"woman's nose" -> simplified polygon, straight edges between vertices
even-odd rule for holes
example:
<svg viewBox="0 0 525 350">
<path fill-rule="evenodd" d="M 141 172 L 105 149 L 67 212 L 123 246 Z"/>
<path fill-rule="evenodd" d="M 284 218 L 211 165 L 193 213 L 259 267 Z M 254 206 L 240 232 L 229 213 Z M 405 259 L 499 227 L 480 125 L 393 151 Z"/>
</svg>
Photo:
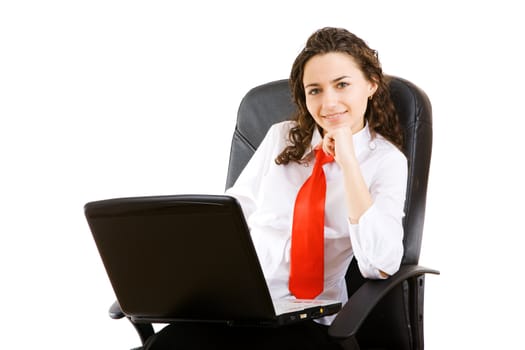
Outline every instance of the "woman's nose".
<svg viewBox="0 0 525 350">
<path fill-rule="evenodd" d="M 324 107 L 329 108 L 333 107 L 337 105 L 337 95 L 333 90 L 329 89 L 327 89 L 326 91 L 325 89 L 323 96 L 322 103 Z"/>
</svg>

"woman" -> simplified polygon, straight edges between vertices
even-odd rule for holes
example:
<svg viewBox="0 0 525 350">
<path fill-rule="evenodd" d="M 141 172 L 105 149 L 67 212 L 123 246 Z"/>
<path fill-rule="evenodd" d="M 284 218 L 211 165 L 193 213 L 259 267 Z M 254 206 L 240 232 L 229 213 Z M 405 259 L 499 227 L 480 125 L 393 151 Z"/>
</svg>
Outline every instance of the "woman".
<svg viewBox="0 0 525 350">
<path fill-rule="evenodd" d="M 234 185 L 226 193 L 236 197 L 241 203 L 273 299 L 311 297 L 347 301 L 345 273 L 352 259 L 356 257 L 361 273 L 368 278 L 386 278 L 398 270 L 403 253 L 403 236 L 402 223 L 407 174 L 406 159 L 400 150 L 402 137 L 396 114 L 376 52 L 370 49 L 364 41 L 343 28 L 323 28 L 312 34 L 293 64 L 289 81 L 298 112 L 292 120 L 273 125 Z M 336 315 L 287 327 L 274 329 L 254 328 L 231 328 L 220 326 L 169 326 L 154 339 L 152 348 L 170 348 L 184 338 L 191 339 L 191 331 L 202 340 L 208 336 L 217 349 L 230 344 L 244 343 L 252 349 L 339 348 L 327 335 L 327 327 Z M 296 200 L 313 171 L 316 160 L 322 158 L 328 162 L 322 166 L 322 193 L 325 197 L 321 224 L 324 228 L 321 244 L 320 263 L 311 263 L 312 271 L 320 266 L 320 282 L 307 293 L 295 285 L 303 263 L 298 263 L 300 254 L 293 251 L 304 235 L 293 230 L 305 220 L 295 218 L 300 210 Z M 309 185 L 318 190 L 320 185 Z M 307 203 L 306 210 L 313 206 Z"/>
</svg>

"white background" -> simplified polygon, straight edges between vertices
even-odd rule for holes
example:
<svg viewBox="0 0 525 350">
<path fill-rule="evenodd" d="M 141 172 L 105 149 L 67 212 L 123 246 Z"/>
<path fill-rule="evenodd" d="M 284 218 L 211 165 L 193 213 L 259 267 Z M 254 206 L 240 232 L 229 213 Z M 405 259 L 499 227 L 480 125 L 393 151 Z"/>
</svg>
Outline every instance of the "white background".
<svg viewBox="0 0 525 350">
<path fill-rule="evenodd" d="M 378 51 L 386 73 L 408 78 L 427 92 L 434 106 L 434 145 L 421 264 L 441 270 L 441 276 L 428 276 L 425 300 L 426 349 L 485 349 L 522 348 L 523 303 L 523 196 L 523 84 L 524 80 L 523 17 L 517 1 L 274 1 L 17 1 L 0 2 L 0 276 L 1 348 L 126 349 L 140 344 L 131 326 L 125 320 L 111 321 L 106 314 L 114 296 L 83 215 L 83 205 L 88 201 L 121 196 L 223 192 L 231 138 L 239 100 L 252 86 L 288 76 L 292 62 L 309 35 L 322 26 L 341 26 L 353 31 Z"/>
</svg>

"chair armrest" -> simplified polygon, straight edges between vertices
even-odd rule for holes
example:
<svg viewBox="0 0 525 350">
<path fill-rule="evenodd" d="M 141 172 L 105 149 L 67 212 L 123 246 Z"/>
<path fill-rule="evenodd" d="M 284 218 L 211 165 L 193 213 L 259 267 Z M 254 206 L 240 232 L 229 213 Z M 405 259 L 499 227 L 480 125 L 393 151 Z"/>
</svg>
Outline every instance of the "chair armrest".
<svg viewBox="0 0 525 350">
<path fill-rule="evenodd" d="M 115 301 L 110 307 L 108 311 L 109 311 L 109 314 L 110 318 L 115 319 L 120 319 L 124 317 L 125 317 L 125 315 L 121 309 L 119 304 L 118 301 Z"/>
<path fill-rule="evenodd" d="M 416 265 L 405 265 L 400 267 L 397 273 L 384 280 L 369 280 L 362 285 L 350 298 L 338 314 L 327 332 L 332 337 L 341 339 L 355 336 L 359 328 L 369 314 L 381 299 L 391 290 L 396 286 L 409 278 L 421 275 L 426 273 L 439 274 L 439 271 Z"/>
</svg>

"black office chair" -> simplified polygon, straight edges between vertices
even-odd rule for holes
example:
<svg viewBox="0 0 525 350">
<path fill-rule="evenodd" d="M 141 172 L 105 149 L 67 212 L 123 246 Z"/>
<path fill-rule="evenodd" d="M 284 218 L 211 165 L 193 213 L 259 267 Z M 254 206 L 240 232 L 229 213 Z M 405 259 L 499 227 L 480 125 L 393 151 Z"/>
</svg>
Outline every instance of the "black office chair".
<svg viewBox="0 0 525 350">
<path fill-rule="evenodd" d="M 346 275 L 349 299 L 329 329 L 329 334 L 340 341 L 348 349 L 409 349 L 424 349 L 423 317 L 424 285 L 426 273 L 438 274 L 438 271 L 418 266 L 423 230 L 427 186 L 432 144 L 432 128 L 431 105 L 425 93 L 411 82 L 393 76 L 390 83 L 391 94 L 403 127 L 405 139 L 404 152 L 408 160 L 408 180 L 405 207 L 404 230 L 404 255 L 401 268 L 397 273 L 385 280 L 367 280 L 362 277 L 354 260 L 350 266 Z M 232 186 L 262 140 L 271 125 L 290 118 L 294 109 L 287 80 L 279 80 L 256 87 L 249 91 L 241 102 L 238 113 L 237 123 L 232 141 L 226 187 Z M 132 322 L 143 342 L 154 333 L 152 325 Z M 110 309 L 110 317 L 121 318 L 125 316 L 119 308 L 118 303 L 114 303 Z"/>
</svg>

